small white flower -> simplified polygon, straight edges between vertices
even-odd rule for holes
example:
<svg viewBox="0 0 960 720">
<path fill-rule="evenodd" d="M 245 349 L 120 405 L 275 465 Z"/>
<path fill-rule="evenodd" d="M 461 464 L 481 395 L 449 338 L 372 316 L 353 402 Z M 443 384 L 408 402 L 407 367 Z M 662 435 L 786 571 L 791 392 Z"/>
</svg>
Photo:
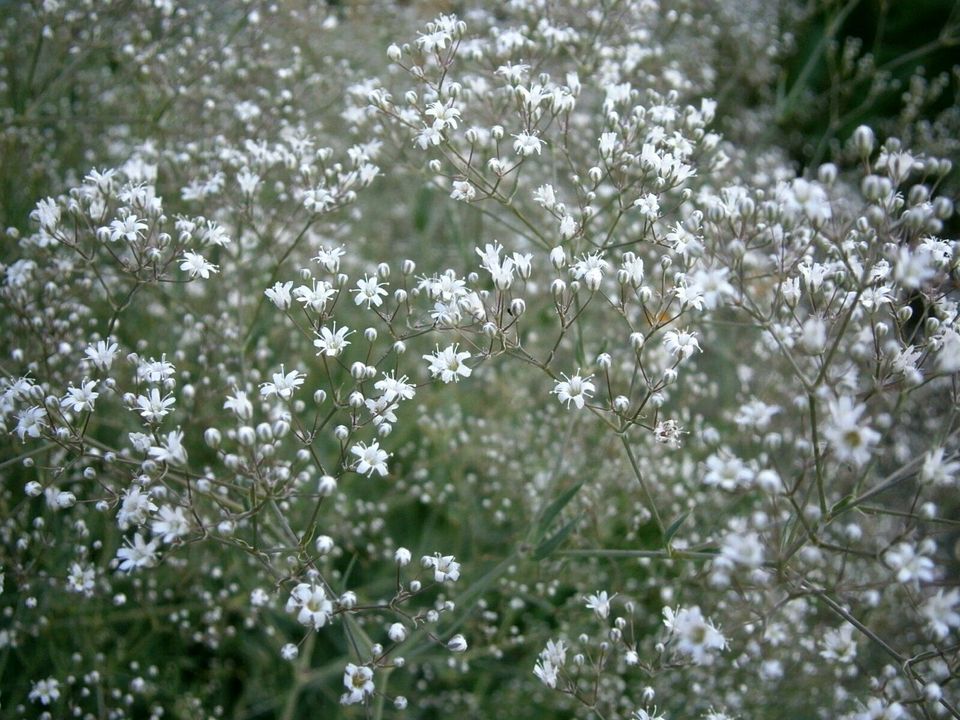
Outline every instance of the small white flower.
<svg viewBox="0 0 960 720">
<path fill-rule="evenodd" d="M 675 612 L 669 607 L 663 607 L 664 623 L 674 636 L 677 641 L 677 651 L 689 656 L 697 664 L 709 664 L 712 660 L 712 653 L 726 649 L 726 640 L 717 627 L 709 620 L 703 617 L 701 610 L 697 605 L 691 608 L 683 608 Z"/>
<path fill-rule="evenodd" d="M 148 452 L 149 456 L 158 462 L 163 462 L 172 465 L 184 465 L 187 461 L 187 453 L 182 444 L 184 433 L 178 430 L 168 432 L 161 445 L 155 445 L 150 447 Z"/>
<path fill-rule="evenodd" d="M 293 394 L 303 383 L 305 379 L 304 375 L 297 370 L 285 373 L 283 364 L 280 366 L 280 371 L 272 375 L 272 382 L 265 383 L 261 384 L 261 396 L 266 397 L 277 396 L 284 400 L 289 400 Z"/>
<path fill-rule="evenodd" d="M 280 310 L 285 310 L 289 308 L 292 300 L 291 291 L 293 284 L 292 280 L 285 283 L 276 282 L 272 287 L 265 290 L 264 293 L 269 300 Z"/>
<path fill-rule="evenodd" d="M 435 353 L 422 357 L 429 362 L 429 371 L 433 377 L 439 377 L 445 383 L 458 382 L 461 377 L 466 378 L 472 374 L 472 369 L 464 362 L 471 357 L 469 352 L 457 352 L 459 346 L 454 344 L 441 351 L 438 346 Z"/>
<path fill-rule="evenodd" d="M 61 401 L 61 407 L 65 410 L 70 410 L 75 413 L 94 410 L 95 401 L 99 397 L 99 393 L 94 391 L 97 385 L 95 380 L 84 380 L 79 388 L 71 386 L 68 388 L 67 393 Z"/>
<path fill-rule="evenodd" d="M 375 688 L 373 680 L 373 672 L 371 668 L 364 666 L 358 666 L 350 662 L 345 669 L 343 683 L 347 690 L 341 697 L 340 702 L 345 705 L 361 703 L 368 697 L 372 696 Z"/>
<path fill-rule="evenodd" d="M 868 426 L 861 418 L 866 409 L 864 405 L 855 403 L 851 397 L 842 397 L 829 404 L 830 420 L 824 429 L 823 434 L 838 460 L 850 462 L 859 467 L 869 461 L 872 455 L 872 447 L 880 438 L 880 434 Z"/>
<path fill-rule="evenodd" d="M 140 533 L 136 533 L 132 544 L 127 540 L 127 546 L 119 548 L 116 557 L 120 560 L 119 571 L 127 572 L 146 567 L 151 567 L 156 564 L 157 539 L 146 543 Z"/>
<path fill-rule="evenodd" d="M 434 572 L 434 580 L 439 583 L 448 582 L 456 582 L 460 576 L 460 563 L 456 562 L 455 557 L 451 555 L 447 556 L 441 556 L 438 552 L 431 556 L 423 556 L 421 563 L 425 568 L 433 568 Z"/>
<path fill-rule="evenodd" d="M 665 333 L 663 342 L 667 351 L 681 360 L 686 360 L 696 352 L 701 350 L 695 332 L 670 330 Z"/>
<path fill-rule="evenodd" d="M 512 135 L 515 139 L 513 146 L 514 151 L 519 155 L 524 156 L 529 156 L 535 153 L 539 155 L 541 152 L 543 141 L 535 135 L 524 133 Z"/>
<path fill-rule="evenodd" d="M 610 603 L 614 596 L 608 596 L 607 591 L 601 591 L 586 597 L 586 607 L 592 610 L 601 619 L 608 619 L 610 611 Z"/>
<path fill-rule="evenodd" d="M 357 281 L 357 286 L 352 292 L 356 293 L 355 304 L 360 305 L 366 302 L 367 310 L 373 306 L 377 307 L 381 306 L 383 302 L 382 297 L 388 294 L 376 277 L 365 277 Z"/>
<path fill-rule="evenodd" d="M 333 612 L 333 605 L 322 586 L 308 583 L 300 583 L 292 590 L 285 607 L 286 612 L 291 613 L 296 612 L 298 622 L 302 625 L 319 630 L 329 621 Z"/>
<path fill-rule="evenodd" d="M 185 251 L 183 257 L 180 267 L 182 271 L 189 272 L 192 279 L 199 277 L 203 279 L 208 279 L 211 273 L 215 273 L 219 272 L 218 267 L 210 263 L 202 256 L 191 251 Z"/>
<path fill-rule="evenodd" d="M 313 344 L 318 351 L 318 355 L 323 354 L 328 357 L 336 357 L 340 355 L 346 347 L 351 344 L 346 338 L 354 332 L 346 327 L 337 328 L 335 322 L 332 330 L 324 326 L 317 333 L 318 337 L 314 339 Z"/>
<path fill-rule="evenodd" d="M 31 701 L 40 703 L 45 706 L 57 701 L 60 697 L 59 682 L 55 677 L 49 677 L 33 683 L 32 688 L 28 696 Z"/>
<path fill-rule="evenodd" d="M 358 458 L 357 462 L 356 471 L 360 474 L 370 476 L 376 471 L 380 476 L 385 476 L 388 471 L 387 461 L 389 454 L 385 451 L 381 449 L 378 442 L 374 441 L 369 446 L 361 442 L 352 446 L 350 452 Z"/>
<path fill-rule="evenodd" d="M 595 391 L 595 385 L 590 381 L 591 375 L 585 378 L 580 375 L 579 372 L 573 376 L 569 377 L 564 374 L 562 376 L 564 380 L 556 382 L 555 386 L 551 393 L 556 394 L 560 402 L 565 403 L 569 409 L 571 401 L 578 409 L 582 409 L 586 401 L 590 399 Z"/>
</svg>

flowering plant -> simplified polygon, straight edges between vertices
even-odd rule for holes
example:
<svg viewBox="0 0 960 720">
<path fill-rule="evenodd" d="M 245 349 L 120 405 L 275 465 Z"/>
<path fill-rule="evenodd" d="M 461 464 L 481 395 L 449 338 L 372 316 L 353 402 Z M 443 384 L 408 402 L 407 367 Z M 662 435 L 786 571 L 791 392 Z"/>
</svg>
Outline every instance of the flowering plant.
<svg viewBox="0 0 960 720">
<path fill-rule="evenodd" d="M 521 701 L 539 717 L 654 718 L 681 717 L 960 717 L 960 604 L 956 540 L 960 347 L 953 182 L 955 112 L 923 110 L 947 91 L 917 70 L 900 116 L 871 128 L 848 103 L 877 59 L 833 38 L 852 8 L 826 9 L 829 31 L 801 78 L 822 58 L 831 75 L 830 122 L 800 161 L 788 154 L 803 83 L 776 97 L 774 79 L 788 73 L 798 30 L 816 23 L 795 3 L 525 2 L 425 17 L 420 8 L 329 8 L 313 3 L 98 3 L 49 0 L 16 8 L 4 23 L 3 138 L 12 157 L 35 158 L 18 185 L 4 165 L 0 380 L 0 538 L 0 707 L 18 717 L 254 717 L 491 715 Z M 63 108 L 98 133 L 76 133 Z M 955 43 L 955 22 L 929 49 Z M 872 83 L 863 107 L 884 94 Z"/>
</svg>

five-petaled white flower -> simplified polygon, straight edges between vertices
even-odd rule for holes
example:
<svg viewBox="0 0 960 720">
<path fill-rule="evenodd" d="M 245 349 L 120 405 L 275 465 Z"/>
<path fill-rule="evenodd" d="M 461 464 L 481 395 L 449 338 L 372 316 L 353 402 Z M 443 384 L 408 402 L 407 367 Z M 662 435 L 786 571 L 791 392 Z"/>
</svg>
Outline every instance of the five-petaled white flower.
<svg viewBox="0 0 960 720">
<path fill-rule="evenodd" d="M 326 327 L 321 327 L 317 334 L 319 336 L 313 340 L 313 344 L 318 350 L 317 355 L 323 354 L 329 357 L 336 357 L 340 355 L 346 347 L 351 344 L 346 338 L 354 332 L 345 326 L 338 329 L 335 322 L 332 330 Z"/>
<path fill-rule="evenodd" d="M 211 273 L 216 273 L 220 271 L 217 266 L 210 263 L 200 254 L 185 250 L 180 267 L 182 271 L 189 272 L 192 279 L 199 277 L 203 279 L 208 279 Z"/>
<path fill-rule="evenodd" d="M 454 344 L 441 351 L 438 346 L 434 354 L 423 355 L 423 359 L 429 361 L 429 371 L 433 377 L 440 377 L 443 383 L 458 382 L 461 377 L 466 378 L 472 374 L 472 369 L 464 362 L 471 357 L 469 352 L 457 352 L 458 345 Z"/>
<path fill-rule="evenodd" d="M 262 383 L 260 392 L 263 397 L 271 397 L 275 395 L 284 400 L 289 400 L 297 389 L 303 384 L 305 377 L 303 374 L 295 370 L 285 374 L 283 365 L 281 363 L 280 371 L 272 375 L 272 382 Z"/>
<path fill-rule="evenodd" d="M 322 586 L 316 584 L 300 583 L 292 591 L 285 608 L 288 613 L 297 612 L 297 622 L 307 627 L 313 627 L 316 631 L 323 627 L 329 620 L 333 612 L 333 605 Z"/>
<path fill-rule="evenodd" d="M 372 669 L 366 666 L 358 666 L 352 663 L 348 663 L 345 669 L 343 683 L 347 690 L 340 698 L 341 704 L 349 705 L 363 702 L 366 698 L 373 695 L 374 690 L 373 673 Z"/>
<path fill-rule="evenodd" d="M 432 556 L 423 556 L 421 563 L 425 568 L 432 568 L 434 572 L 434 580 L 439 583 L 448 582 L 456 582 L 460 576 L 460 563 L 456 562 L 454 555 L 444 556 L 436 553 Z"/>
<path fill-rule="evenodd" d="M 609 618 L 610 608 L 610 601 L 616 596 L 608 596 L 607 591 L 600 591 L 597 593 L 586 597 L 586 607 L 594 611 L 599 618 L 604 619 Z"/>
<path fill-rule="evenodd" d="M 568 409 L 572 401 L 578 410 L 584 407 L 586 400 L 590 399 L 595 391 L 595 385 L 590 381 L 591 375 L 585 378 L 580 375 L 578 370 L 578 373 L 569 377 L 564 374 L 561 376 L 566 379 L 557 382 L 551 393 L 556 394 L 561 403 L 566 403 Z"/>
<path fill-rule="evenodd" d="M 99 393 L 94 390 L 98 383 L 94 380 L 84 380 L 79 388 L 71 385 L 68 389 L 67 393 L 61 401 L 61 407 L 65 410 L 70 410 L 76 413 L 94 410 L 95 400 L 99 397 Z"/>
<path fill-rule="evenodd" d="M 514 139 L 513 148 L 516 153 L 522 156 L 529 156 L 535 153 L 539 155 L 541 152 L 543 141 L 535 135 L 525 133 L 513 134 Z"/>
<path fill-rule="evenodd" d="M 665 333 L 663 342 L 667 351 L 681 360 L 686 360 L 696 352 L 701 350 L 695 332 L 689 331 L 680 331 L 670 330 Z"/>
<path fill-rule="evenodd" d="M 365 443 L 359 442 L 351 447 L 351 453 L 358 457 L 356 471 L 360 474 L 370 476 L 375 472 L 382 476 L 386 475 L 388 471 L 387 460 L 389 456 L 387 452 L 380 448 L 379 442 L 375 441 L 367 445 Z"/>
<path fill-rule="evenodd" d="M 376 277 L 365 276 L 365 277 L 357 281 L 357 286 L 352 292 L 356 293 L 355 304 L 360 305 L 366 303 L 367 309 L 369 309 L 373 306 L 378 307 L 382 305 L 382 296 L 386 296 L 387 292 Z"/>
<path fill-rule="evenodd" d="M 119 548 L 116 555 L 120 562 L 118 567 L 119 571 L 127 572 L 146 567 L 151 567 L 157 562 L 156 553 L 158 540 L 154 539 L 147 543 L 140 533 L 136 533 L 132 543 L 127 540 L 127 546 Z"/>
</svg>

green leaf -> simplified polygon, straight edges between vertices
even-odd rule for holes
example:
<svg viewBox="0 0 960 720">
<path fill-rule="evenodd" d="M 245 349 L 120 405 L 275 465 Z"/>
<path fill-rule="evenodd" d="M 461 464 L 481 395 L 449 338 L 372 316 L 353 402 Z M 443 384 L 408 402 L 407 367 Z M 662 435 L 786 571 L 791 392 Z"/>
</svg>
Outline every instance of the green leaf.
<svg viewBox="0 0 960 720">
<path fill-rule="evenodd" d="M 666 529 L 664 533 L 664 545 L 669 544 L 684 522 L 691 513 L 688 511 L 683 513 L 672 523 Z"/>
<path fill-rule="evenodd" d="M 830 508 L 829 516 L 834 516 L 845 510 L 851 503 L 854 499 L 854 495 L 848 494 Z"/>
<path fill-rule="evenodd" d="M 562 510 L 573 498 L 584 484 L 581 481 L 565 491 L 550 504 L 544 510 L 538 522 L 535 540 L 539 541 L 543 538 L 549 528 L 551 523 Z"/>
<path fill-rule="evenodd" d="M 577 524 L 578 518 L 574 518 L 569 521 L 556 533 L 537 547 L 533 554 L 533 559 L 538 561 L 546 558 L 554 552 L 567 538 L 572 532 Z"/>
</svg>

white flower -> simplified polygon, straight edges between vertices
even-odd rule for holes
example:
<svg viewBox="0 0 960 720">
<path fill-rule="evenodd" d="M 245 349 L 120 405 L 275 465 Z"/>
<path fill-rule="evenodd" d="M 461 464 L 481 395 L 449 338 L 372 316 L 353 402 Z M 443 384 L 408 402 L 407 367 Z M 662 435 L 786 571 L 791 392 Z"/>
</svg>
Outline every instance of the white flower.
<svg viewBox="0 0 960 720">
<path fill-rule="evenodd" d="M 173 465 L 184 465 L 187 461 L 187 454 L 185 449 L 182 444 L 184 433 L 178 430 L 167 432 L 166 438 L 160 446 L 151 446 L 148 452 L 150 457 L 159 462 L 164 462 Z"/>
<path fill-rule="evenodd" d="M 847 623 L 838 628 L 827 631 L 823 637 L 821 644 L 822 648 L 819 654 L 825 659 L 845 664 L 853 663 L 857 655 L 857 644 L 853 633 L 855 628 L 851 624 Z"/>
<path fill-rule="evenodd" d="M 281 364 L 280 371 L 272 375 L 272 382 L 262 383 L 260 392 L 263 397 L 277 396 L 285 400 L 289 400 L 297 389 L 303 384 L 305 377 L 303 374 L 296 370 L 286 374 Z"/>
<path fill-rule="evenodd" d="M 670 330 L 665 333 L 663 342 L 667 351 L 681 360 L 686 360 L 696 352 L 701 350 L 695 332 Z"/>
<path fill-rule="evenodd" d="M 358 666 L 352 663 L 348 663 L 345 669 L 343 683 L 347 690 L 340 698 L 340 703 L 346 705 L 360 703 L 373 694 L 375 688 L 373 680 L 373 672 L 371 668 L 364 666 Z"/>
<path fill-rule="evenodd" d="M 132 544 L 127 540 L 127 546 L 117 550 L 117 557 L 120 561 L 119 566 L 120 571 L 127 572 L 146 567 L 152 567 L 156 562 L 157 539 L 146 543 L 140 533 L 136 533 Z"/>
<path fill-rule="evenodd" d="M 823 432 L 824 438 L 830 445 L 838 460 L 851 462 L 858 467 L 863 465 L 871 458 L 873 445 L 880 439 L 880 434 L 869 427 L 860 419 L 867 408 L 861 404 L 856 404 L 851 397 L 842 397 L 829 404 L 830 420 Z"/>
<path fill-rule="evenodd" d="M 569 377 L 563 374 L 564 380 L 556 382 L 555 386 L 551 393 L 556 394 L 560 402 L 566 403 L 568 409 L 572 401 L 577 409 L 582 409 L 586 401 L 590 399 L 595 391 L 595 385 L 590 381 L 591 375 L 585 378 L 580 375 L 579 372 L 573 376 Z"/>
<path fill-rule="evenodd" d="M 76 413 L 94 410 L 95 400 L 99 397 L 99 393 L 95 392 L 94 389 L 98 383 L 94 380 L 84 380 L 79 388 L 71 386 L 68 388 L 67 393 L 61 401 L 61 407 L 65 410 L 70 410 Z"/>
<path fill-rule="evenodd" d="M 954 588 L 946 592 L 941 588 L 921 606 L 920 613 L 926 620 L 931 631 L 938 639 L 943 640 L 949 633 L 951 627 L 960 628 L 960 612 L 956 609 L 960 603 L 960 590 Z"/>
<path fill-rule="evenodd" d="M 72 562 L 67 579 L 66 587 L 69 591 L 91 597 L 95 586 L 96 573 L 93 567 L 89 566 L 84 566 L 78 562 Z"/>
<path fill-rule="evenodd" d="M 325 281 L 318 281 L 314 279 L 310 287 L 302 285 L 293 290 L 293 296 L 308 309 L 318 313 L 323 312 L 328 302 L 337 292 L 332 285 Z"/>
<path fill-rule="evenodd" d="M 32 688 L 28 696 L 31 701 L 40 703 L 45 706 L 57 701 L 60 697 L 59 682 L 55 677 L 49 677 L 33 683 Z"/>
<path fill-rule="evenodd" d="M 238 418 L 245 420 L 251 419 L 253 412 L 253 406 L 251 401 L 249 400 L 246 392 L 235 388 L 233 396 L 227 396 L 223 408 L 234 412 Z"/>
<path fill-rule="evenodd" d="M 691 608 L 678 609 L 675 613 L 670 607 L 663 607 L 664 623 L 677 640 L 677 651 L 689 656 L 697 664 L 709 664 L 712 660 L 711 652 L 724 650 L 726 646 L 726 639 L 710 620 L 704 618 L 699 607 L 695 606 Z"/>
<path fill-rule="evenodd" d="M 336 357 L 340 355 L 346 347 L 351 344 L 346 338 L 354 332 L 346 327 L 337 328 L 334 322 L 332 331 L 326 327 L 321 327 L 318 333 L 318 337 L 314 339 L 313 344 L 318 350 L 318 355 L 323 354 L 329 357 Z"/>
<path fill-rule="evenodd" d="M 953 485 L 955 476 L 960 469 L 960 462 L 950 459 L 944 460 L 945 449 L 941 447 L 927 452 L 920 474 L 921 482 L 928 482 L 938 486 Z"/>
<path fill-rule="evenodd" d="M 472 369 L 464 362 L 471 357 L 469 352 L 457 352 L 458 345 L 454 344 L 441 351 L 438 346 L 434 354 L 421 356 L 429 362 L 429 371 L 433 377 L 440 377 L 443 383 L 458 382 L 461 377 L 466 378 L 472 374 Z"/>
<path fill-rule="evenodd" d="M 441 556 L 438 552 L 431 556 L 423 556 L 420 563 L 426 568 L 433 568 L 434 572 L 434 580 L 439 583 L 448 582 L 456 582 L 460 576 L 460 563 L 456 562 L 454 556 Z"/>
<path fill-rule="evenodd" d="M 408 400 L 414 398 L 416 391 L 415 386 L 409 383 L 406 374 L 396 379 L 395 374 L 392 370 L 390 374 L 384 373 L 383 378 L 375 383 L 374 387 L 382 393 L 384 397 L 389 403 L 396 399 Z"/>
<path fill-rule="evenodd" d="M 401 643 L 407 638 L 408 632 L 406 627 L 401 623 L 392 623 L 388 629 L 388 636 L 393 643 Z"/>
<path fill-rule="evenodd" d="M 291 291 L 294 282 L 290 281 L 281 284 L 278 280 L 272 287 L 265 290 L 264 293 L 267 297 L 278 309 L 285 310 L 289 308 L 292 300 Z"/>
<path fill-rule="evenodd" d="M 356 293 L 355 304 L 359 305 L 366 303 L 368 310 L 373 306 L 378 307 L 382 305 L 382 296 L 386 296 L 387 292 L 379 282 L 376 277 L 365 277 L 357 281 L 357 287 L 352 292 Z"/>
<path fill-rule="evenodd" d="M 140 526 L 145 522 L 149 514 L 157 510 L 157 506 L 153 502 L 149 494 L 145 493 L 139 485 L 132 485 L 124 494 L 118 514 L 118 525 L 121 530 L 126 530 L 132 525 Z"/>
<path fill-rule="evenodd" d="M 136 215 L 131 214 L 121 219 L 116 219 L 112 221 L 108 230 L 109 234 L 109 239 L 114 242 L 120 239 L 124 239 L 129 242 L 133 242 L 140 238 L 142 231 L 147 229 L 148 225 L 140 220 Z"/>
<path fill-rule="evenodd" d="M 339 271 L 340 264 L 340 260 L 346 253 L 342 246 L 330 249 L 323 247 L 321 248 L 318 254 L 314 259 L 324 267 L 329 273 L 335 273 Z"/>
<path fill-rule="evenodd" d="M 434 118 L 432 126 L 441 131 L 446 128 L 456 129 L 461 116 L 459 109 L 453 106 L 453 102 L 449 101 L 447 104 L 437 101 L 430 104 L 425 110 L 425 114 Z"/>
<path fill-rule="evenodd" d="M 389 454 L 385 451 L 381 449 L 378 442 L 374 441 L 369 446 L 364 443 L 358 443 L 351 447 L 351 453 L 358 458 L 356 470 L 359 474 L 370 476 L 375 472 L 384 477 L 388 473 L 387 461 Z"/>
<path fill-rule="evenodd" d="M 22 442 L 28 437 L 35 438 L 40 438 L 41 428 L 45 426 L 46 413 L 42 407 L 36 406 L 32 406 L 19 411 L 16 416 L 17 422 L 15 430 Z"/>
<path fill-rule="evenodd" d="M 592 291 L 598 290 L 601 284 L 604 273 L 608 266 L 607 261 L 603 259 L 600 251 L 589 255 L 583 254 L 571 268 L 571 272 L 576 279 L 584 281 L 588 289 Z"/>
<path fill-rule="evenodd" d="M 528 156 L 535 153 L 540 155 L 543 142 L 538 136 L 523 132 L 525 133 L 513 134 L 514 139 L 513 148 L 516 153 L 522 156 Z"/>
<path fill-rule="evenodd" d="M 289 613 L 296 612 L 298 622 L 302 625 L 319 630 L 328 622 L 333 612 L 333 605 L 322 586 L 316 584 L 300 583 L 292 591 L 284 609 Z"/>
<path fill-rule="evenodd" d="M 452 182 L 452 188 L 450 196 L 452 199 L 466 202 L 470 202 L 474 200 L 476 196 L 476 189 L 469 181 L 463 180 Z"/>
<path fill-rule="evenodd" d="M 208 279 L 211 273 L 215 273 L 219 272 L 218 267 L 210 263 L 202 256 L 191 251 L 185 251 L 183 257 L 180 267 L 182 271 L 189 272 L 192 279 L 199 277 L 203 279 Z"/>
<path fill-rule="evenodd" d="M 183 508 L 178 506 L 163 505 L 159 509 L 159 518 L 152 520 L 151 529 L 154 534 L 160 536 L 163 543 L 172 543 L 188 534 L 190 525 Z"/>
<path fill-rule="evenodd" d="M 865 710 L 849 716 L 850 720 L 898 720 L 906 715 L 902 705 L 896 701 L 888 705 L 881 698 L 873 697 L 868 700 Z"/>
<path fill-rule="evenodd" d="M 649 221 L 654 221 L 659 217 L 660 209 L 659 200 L 657 195 L 650 193 L 635 199 L 632 206 L 637 208 L 642 216 Z"/>
<path fill-rule="evenodd" d="M 900 542 L 884 554 L 884 560 L 896 573 L 896 580 L 900 583 L 912 583 L 916 585 L 920 582 L 928 582 L 933 580 L 935 576 L 935 566 L 933 562 L 925 553 L 926 548 L 924 543 L 919 552 L 915 546 L 908 542 Z"/>
<path fill-rule="evenodd" d="M 113 361 L 118 353 L 118 347 L 116 343 L 111 343 L 101 340 L 94 345 L 92 344 L 85 349 L 85 355 L 98 369 L 105 370 L 110 369 Z"/>
<path fill-rule="evenodd" d="M 586 607 L 594 611 L 597 616 L 602 619 L 608 619 L 610 611 L 610 601 L 616 596 L 608 596 L 607 591 L 601 591 L 586 597 Z"/>
<path fill-rule="evenodd" d="M 141 415 L 147 422 L 158 422 L 169 413 L 169 408 L 175 404 L 175 398 L 171 395 L 161 398 L 158 388 L 152 388 L 147 395 L 137 395 L 136 402 Z"/>
</svg>

